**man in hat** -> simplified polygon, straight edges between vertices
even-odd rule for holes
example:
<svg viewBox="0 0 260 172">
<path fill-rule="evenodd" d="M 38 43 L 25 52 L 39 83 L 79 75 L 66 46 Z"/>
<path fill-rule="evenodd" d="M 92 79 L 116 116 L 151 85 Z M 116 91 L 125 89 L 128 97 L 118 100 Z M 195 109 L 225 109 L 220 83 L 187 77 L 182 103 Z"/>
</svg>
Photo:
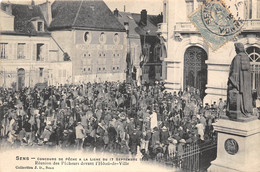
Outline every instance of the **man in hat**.
<svg viewBox="0 0 260 172">
<path fill-rule="evenodd" d="M 176 143 L 177 145 L 177 140 L 174 139 L 170 137 L 168 139 L 169 143 L 168 148 L 168 154 L 170 158 L 174 158 L 175 155 L 177 151 Z"/>
<path fill-rule="evenodd" d="M 169 131 L 168 130 L 164 125 L 161 130 L 160 137 L 161 143 L 165 144 L 166 145 L 168 141 L 167 141 L 169 137 Z"/>
<path fill-rule="evenodd" d="M 76 128 L 75 126 L 76 138 L 76 143 L 77 149 L 81 149 L 82 147 L 83 141 L 85 137 L 86 136 L 84 127 L 82 126 L 81 122 L 78 122 Z"/>
<path fill-rule="evenodd" d="M 137 153 L 137 146 L 140 146 L 140 139 L 141 139 L 139 135 L 137 133 L 138 130 L 136 129 L 135 128 L 133 132 L 130 136 L 129 145 L 130 146 L 130 150 L 132 154 L 132 155 L 136 155 Z"/>
<path fill-rule="evenodd" d="M 224 115 L 224 109 L 225 105 L 223 101 L 222 102 L 222 98 L 219 99 L 218 110 L 218 119 L 219 117 Z"/>
<path fill-rule="evenodd" d="M 153 132 L 152 138 L 151 142 L 152 140 L 151 147 L 153 147 L 154 149 L 156 142 L 160 142 L 160 133 L 158 128 L 156 127 L 154 127 Z"/>
</svg>

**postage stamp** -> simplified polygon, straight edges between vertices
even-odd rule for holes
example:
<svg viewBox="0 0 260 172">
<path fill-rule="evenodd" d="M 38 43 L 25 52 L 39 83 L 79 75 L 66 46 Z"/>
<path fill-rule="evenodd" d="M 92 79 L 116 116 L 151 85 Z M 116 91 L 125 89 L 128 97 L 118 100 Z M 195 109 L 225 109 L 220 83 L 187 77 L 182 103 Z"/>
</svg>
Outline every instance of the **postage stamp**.
<svg viewBox="0 0 260 172">
<path fill-rule="evenodd" d="M 208 1 L 197 10 L 193 12 L 190 16 L 188 16 L 191 21 L 201 34 L 204 39 L 213 50 L 214 51 L 216 50 L 242 31 L 243 24 L 243 20 L 239 19 L 241 18 L 235 19 L 238 15 L 239 10 L 237 8 L 236 16 L 233 15 L 229 10 L 230 6 L 227 6 L 223 1 L 217 0 L 212 0 Z"/>
</svg>

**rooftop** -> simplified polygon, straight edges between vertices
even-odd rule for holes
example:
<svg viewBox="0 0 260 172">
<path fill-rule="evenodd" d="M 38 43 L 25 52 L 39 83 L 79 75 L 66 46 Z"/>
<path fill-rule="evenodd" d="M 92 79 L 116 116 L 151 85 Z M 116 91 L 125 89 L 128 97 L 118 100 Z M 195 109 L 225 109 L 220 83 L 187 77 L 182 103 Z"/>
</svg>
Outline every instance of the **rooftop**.
<svg viewBox="0 0 260 172">
<path fill-rule="evenodd" d="M 52 5 L 52 15 L 53 19 L 50 25 L 50 30 L 57 30 L 69 28 L 82 28 L 86 29 L 105 30 L 121 31 L 125 31 L 124 26 L 118 21 L 114 15 L 107 6 L 102 0 L 80 0 L 70 1 L 60 0 L 56 0 Z"/>
<path fill-rule="evenodd" d="M 40 6 L 32 5 L 14 4 L 6 3 L 2 3 L 1 5 L 1 9 L 6 12 L 6 8 L 8 5 L 11 9 L 10 15 L 14 16 L 14 32 L 10 31 L 4 32 L 4 30 L 2 34 L 7 33 L 12 33 L 26 35 L 34 36 L 39 35 L 47 35 L 51 34 L 47 31 L 47 27 L 45 23 L 44 31 L 42 32 L 37 32 L 36 29 L 33 24 L 32 21 L 39 19 L 44 21 L 44 18 L 39 7 Z"/>
</svg>

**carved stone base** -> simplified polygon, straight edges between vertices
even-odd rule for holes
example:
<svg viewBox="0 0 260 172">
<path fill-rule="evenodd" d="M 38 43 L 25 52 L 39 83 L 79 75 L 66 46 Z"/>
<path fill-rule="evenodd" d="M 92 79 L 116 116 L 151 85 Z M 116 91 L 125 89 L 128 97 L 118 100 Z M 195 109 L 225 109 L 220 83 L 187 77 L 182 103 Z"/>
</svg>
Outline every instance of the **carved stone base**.
<svg viewBox="0 0 260 172">
<path fill-rule="evenodd" d="M 252 172 L 259 171 L 260 167 L 259 161 L 260 157 L 260 146 L 259 148 L 260 142 L 260 120 L 256 120 L 245 122 L 241 122 L 228 120 L 224 119 L 221 119 L 213 125 L 218 134 L 217 156 L 216 160 L 212 161 L 208 171 L 215 172 L 237 171 L 246 172 Z"/>
<path fill-rule="evenodd" d="M 246 117 L 240 112 L 234 111 L 230 111 L 228 116 L 226 115 L 220 116 L 221 119 L 232 120 L 230 121 L 245 122 L 249 122 L 257 119 L 257 116 L 254 116 L 250 115 L 247 117 Z"/>
</svg>

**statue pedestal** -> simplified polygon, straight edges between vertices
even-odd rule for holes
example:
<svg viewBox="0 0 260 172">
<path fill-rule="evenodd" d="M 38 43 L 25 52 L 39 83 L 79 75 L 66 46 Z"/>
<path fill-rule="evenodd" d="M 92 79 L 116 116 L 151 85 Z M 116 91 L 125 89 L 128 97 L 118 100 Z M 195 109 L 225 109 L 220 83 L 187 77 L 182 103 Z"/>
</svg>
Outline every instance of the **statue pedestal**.
<svg viewBox="0 0 260 172">
<path fill-rule="evenodd" d="M 239 171 L 244 172 L 254 172 L 259 171 L 260 167 L 259 158 L 260 160 L 260 120 L 255 120 L 247 122 L 240 122 L 223 119 L 221 119 L 214 124 L 214 128 L 218 133 L 217 156 L 216 160 L 212 161 L 208 171 L 213 172 Z"/>
</svg>

